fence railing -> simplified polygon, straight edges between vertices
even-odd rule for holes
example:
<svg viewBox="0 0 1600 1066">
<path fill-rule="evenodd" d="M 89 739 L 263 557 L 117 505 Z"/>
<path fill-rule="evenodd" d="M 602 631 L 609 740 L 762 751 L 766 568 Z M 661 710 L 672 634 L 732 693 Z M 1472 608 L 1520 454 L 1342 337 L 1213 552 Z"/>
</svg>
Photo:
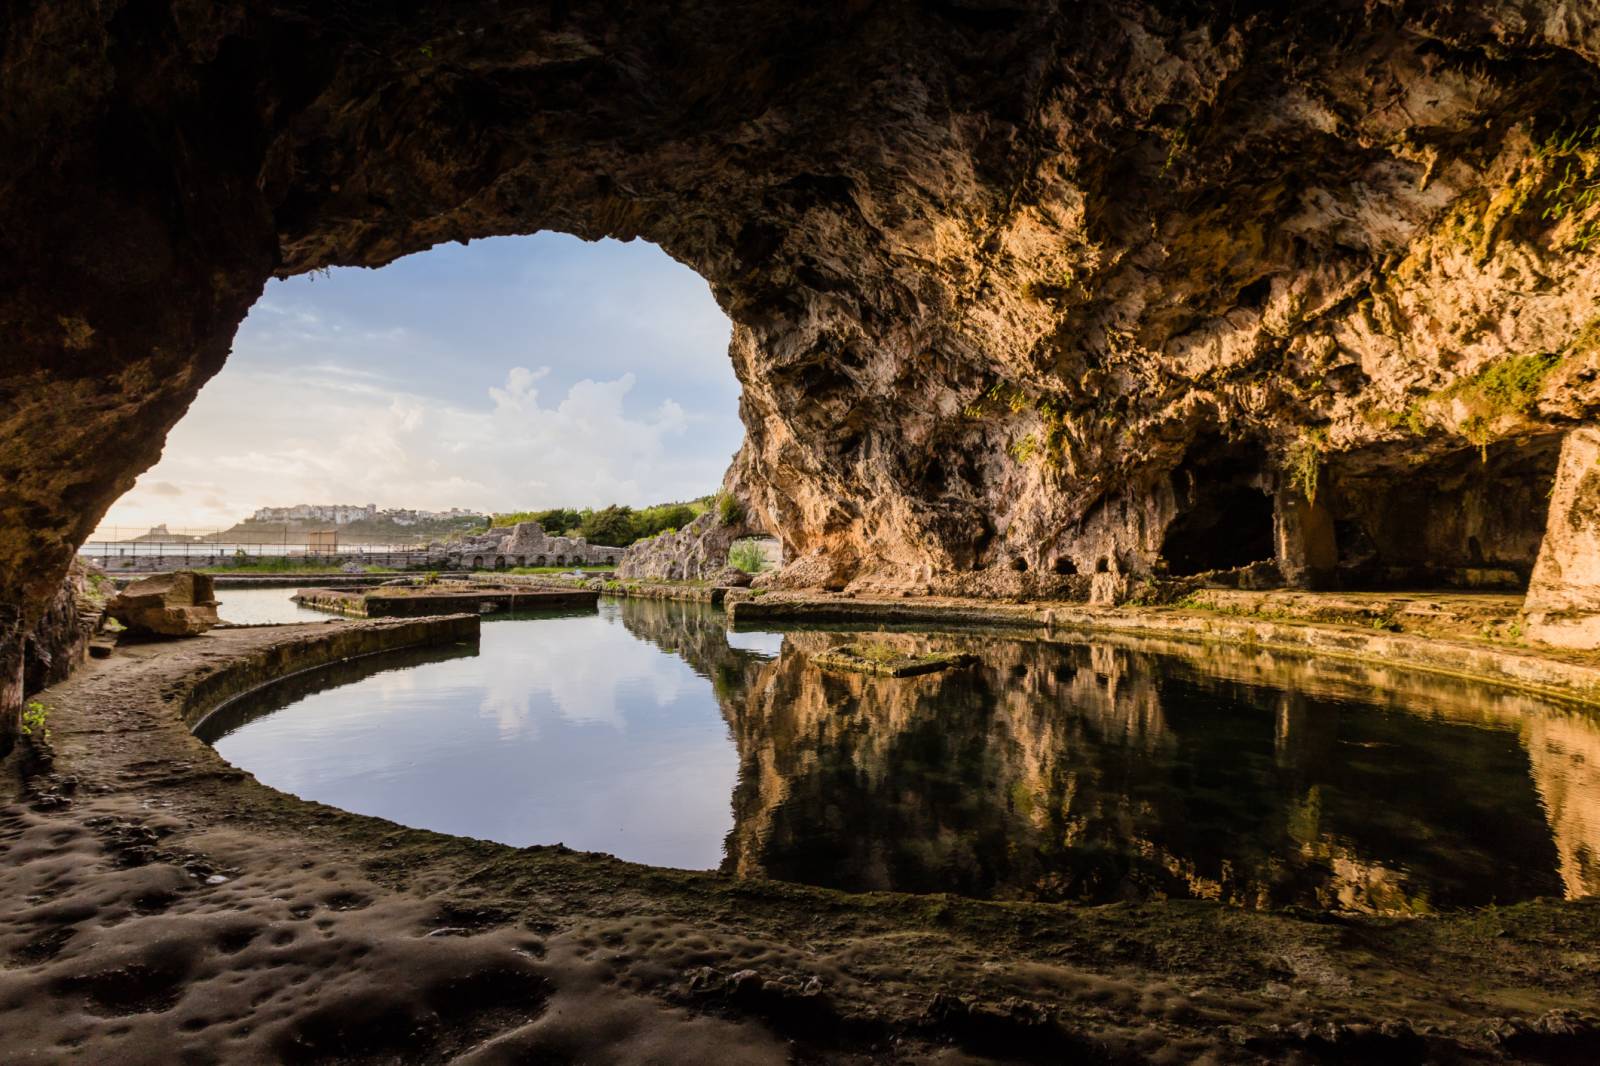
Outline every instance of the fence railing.
<svg viewBox="0 0 1600 1066">
<path fill-rule="evenodd" d="M 79 554 L 93 559 L 146 557 L 153 556 L 208 558 L 220 555 L 258 557 L 312 555 L 359 557 L 363 555 L 390 554 L 425 550 L 428 542 L 373 544 L 368 543 L 328 545 L 303 542 L 272 543 L 220 542 L 96 541 L 90 541 L 79 547 Z"/>
</svg>

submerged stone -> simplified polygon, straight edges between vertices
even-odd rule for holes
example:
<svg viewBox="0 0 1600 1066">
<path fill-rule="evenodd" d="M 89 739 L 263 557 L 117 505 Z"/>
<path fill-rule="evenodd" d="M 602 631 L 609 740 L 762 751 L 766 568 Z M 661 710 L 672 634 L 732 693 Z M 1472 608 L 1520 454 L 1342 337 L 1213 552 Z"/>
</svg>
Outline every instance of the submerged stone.
<svg viewBox="0 0 1600 1066">
<path fill-rule="evenodd" d="M 813 662 L 822 668 L 891 677 L 902 677 L 929 673 L 954 667 L 972 665 L 978 662 L 978 657 L 970 653 L 942 651 L 920 653 L 904 651 L 885 644 L 853 643 L 838 646 L 813 658 Z"/>
</svg>

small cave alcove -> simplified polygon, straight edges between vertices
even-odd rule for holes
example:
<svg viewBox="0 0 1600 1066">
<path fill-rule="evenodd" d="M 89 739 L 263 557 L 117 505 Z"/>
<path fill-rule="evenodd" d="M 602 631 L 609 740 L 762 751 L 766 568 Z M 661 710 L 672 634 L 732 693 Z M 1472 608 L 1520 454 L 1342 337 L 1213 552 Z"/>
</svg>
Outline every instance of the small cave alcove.
<svg viewBox="0 0 1600 1066">
<path fill-rule="evenodd" d="M 1560 434 L 1546 434 L 1523 439 L 1498 442 L 1485 448 L 1465 447 L 1420 462 L 1391 450 L 1379 454 L 1345 456 L 1329 473 L 1325 505 L 1331 514 L 1338 558 L 1336 584 L 1343 589 L 1446 588 L 1525 591 L 1542 541 L 1561 440 Z"/>
<path fill-rule="evenodd" d="M 1165 530 L 1160 553 L 1169 575 L 1181 577 L 1216 571 L 1232 570 L 1274 558 L 1274 507 L 1271 495 L 1264 489 L 1264 452 L 1259 446 L 1246 442 L 1210 438 L 1192 445 L 1183 463 L 1172 475 L 1177 513 Z"/>
</svg>

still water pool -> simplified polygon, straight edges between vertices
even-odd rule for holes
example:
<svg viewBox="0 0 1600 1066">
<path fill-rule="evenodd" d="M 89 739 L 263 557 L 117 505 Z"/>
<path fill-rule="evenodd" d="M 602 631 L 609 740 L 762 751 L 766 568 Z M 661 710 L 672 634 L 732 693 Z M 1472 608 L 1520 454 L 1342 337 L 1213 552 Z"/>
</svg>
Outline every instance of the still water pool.
<svg viewBox="0 0 1600 1066">
<path fill-rule="evenodd" d="M 1600 722 L 1590 712 L 1452 679 L 1240 648 L 1114 639 L 1072 641 L 995 633 L 886 631 L 872 638 L 913 650 L 965 648 L 980 655 L 980 665 L 902 680 L 823 672 L 811 662 L 816 652 L 859 635 L 832 628 L 730 633 L 721 611 L 689 604 L 604 600 L 598 610 L 485 621 L 480 647 L 380 656 L 301 676 L 211 716 L 196 732 L 265 783 L 304 797 L 423 828 L 522 845 L 559 842 L 640 862 L 841 887 L 1070 901 L 1200 897 L 1253 906 L 1407 913 L 1600 892 Z"/>
<path fill-rule="evenodd" d="M 265 588 L 236 588 L 216 590 L 219 617 L 225 622 L 237 624 L 289 623 L 328 620 L 331 616 L 326 613 L 303 607 L 292 600 L 297 589 L 288 587 L 269 587 Z"/>
</svg>

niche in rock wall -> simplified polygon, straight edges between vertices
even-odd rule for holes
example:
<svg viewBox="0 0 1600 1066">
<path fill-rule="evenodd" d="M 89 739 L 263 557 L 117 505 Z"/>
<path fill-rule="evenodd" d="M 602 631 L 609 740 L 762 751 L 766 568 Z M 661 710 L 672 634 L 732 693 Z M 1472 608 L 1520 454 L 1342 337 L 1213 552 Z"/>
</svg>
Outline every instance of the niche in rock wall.
<svg viewBox="0 0 1600 1066">
<path fill-rule="evenodd" d="M 1193 444 L 1172 479 L 1177 513 L 1165 531 L 1160 554 L 1172 576 L 1189 576 L 1214 571 L 1231 570 L 1274 558 L 1274 511 L 1272 498 L 1264 489 L 1264 451 L 1254 443 L 1210 438 Z"/>
<path fill-rule="evenodd" d="M 1421 462 L 1394 449 L 1342 456 L 1328 474 L 1325 505 L 1332 514 L 1337 553 L 1336 583 L 1344 589 L 1445 587 L 1520 590 L 1527 586 L 1545 528 L 1550 493 L 1560 449 L 1560 434 L 1547 434 L 1516 441 L 1499 442 L 1484 450 L 1468 446 Z"/>
</svg>

